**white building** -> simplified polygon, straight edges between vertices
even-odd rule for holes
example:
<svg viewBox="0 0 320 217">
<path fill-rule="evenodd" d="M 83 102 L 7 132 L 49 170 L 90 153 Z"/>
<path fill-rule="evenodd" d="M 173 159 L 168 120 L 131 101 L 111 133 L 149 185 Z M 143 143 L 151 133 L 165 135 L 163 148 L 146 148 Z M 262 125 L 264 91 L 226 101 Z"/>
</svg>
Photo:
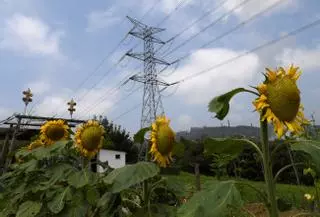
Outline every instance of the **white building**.
<svg viewBox="0 0 320 217">
<path fill-rule="evenodd" d="M 98 155 L 98 159 L 103 162 L 108 161 L 108 165 L 112 168 L 119 168 L 125 166 L 126 162 L 126 154 L 125 152 L 109 150 L 105 149 L 101 149 Z M 97 172 L 102 172 L 104 171 L 102 167 L 101 166 L 97 166 Z"/>
</svg>

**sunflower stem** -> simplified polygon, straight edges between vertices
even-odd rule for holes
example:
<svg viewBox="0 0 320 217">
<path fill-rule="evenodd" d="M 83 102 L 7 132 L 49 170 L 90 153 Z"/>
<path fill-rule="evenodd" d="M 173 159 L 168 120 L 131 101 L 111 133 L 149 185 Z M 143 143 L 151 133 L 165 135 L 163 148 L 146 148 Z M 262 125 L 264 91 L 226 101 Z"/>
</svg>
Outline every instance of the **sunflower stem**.
<svg viewBox="0 0 320 217">
<path fill-rule="evenodd" d="M 147 206 L 149 198 L 148 197 L 148 182 L 146 179 L 143 183 L 143 192 L 144 204 L 146 204 Z M 148 156 L 149 150 L 149 141 L 145 141 L 145 161 L 148 162 L 149 160 L 149 154 Z"/>
<path fill-rule="evenodd" d="M 277 206 L 276 193 L 275 184 L 272 171 L 272 165 L 270 151 L 268 137 L 268 126 L 266 120 L 262 121 L 260 121 L 261 145 L 262 143 L 263 160 L 264 174 L 265 182 L 267 187 L 268 199 L 269 204 L 267 204 L 267 206 L 269 213 L 270 217 L 279 217 L 278 207 Z"/>
</svg>

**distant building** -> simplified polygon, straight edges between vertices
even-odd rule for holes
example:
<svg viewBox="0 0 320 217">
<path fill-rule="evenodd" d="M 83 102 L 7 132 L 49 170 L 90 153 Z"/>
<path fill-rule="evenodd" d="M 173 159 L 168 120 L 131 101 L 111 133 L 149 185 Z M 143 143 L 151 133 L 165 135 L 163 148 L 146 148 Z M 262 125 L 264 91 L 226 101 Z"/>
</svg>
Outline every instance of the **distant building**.
<svg viewBox="0 0 320 217">
<path fill-rule="evenodd" d="M 120 168 L 126 165 L 126 152 L 110 150 L 105 149 L 101 149 L 98 155 L 98 159 L 103 162 L 107 161 L 109 166 L 112 168 Z M 101 166 L 97 166 L 97 172 L 102 172 L 104 171 L 102 167 Z"/>
<path fill-rule="evenodd" d="M 185 131 L 177 132 L 176 136 L 178 141 L 181 137 L 192 140 L 200 140 L 206 137 L 216 137 L 220 138 L 234 136 L 241 136 L 253 138 L 259 138 L 260 133 L 260 129 L 259 127 L 249 126 L 221 126 L 219 127 L 191 127 L 190 131 Z M 273 135 L 273 130 L 271 126 L 269 128 L 269 137 L 271 140 L 274 136 Z"/>
</svg>

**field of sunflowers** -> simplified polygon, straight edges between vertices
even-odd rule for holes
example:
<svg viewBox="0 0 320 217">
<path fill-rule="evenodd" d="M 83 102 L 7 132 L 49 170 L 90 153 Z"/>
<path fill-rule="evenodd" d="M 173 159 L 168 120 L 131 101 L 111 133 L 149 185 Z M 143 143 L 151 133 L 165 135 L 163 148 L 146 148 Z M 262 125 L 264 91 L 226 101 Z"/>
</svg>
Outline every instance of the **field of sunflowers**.
<svg viewBox="0 0 320 217">
<path fill-rule="evenodd" d="M 254 108 L 260 115 L 260 144 L 246 138 L 206 138 L 203 142 L 205 155 L 220 154 L 229 156 L 229 162 L 248 146 L 253 147 L 263 167 L 264 183 L 257 183 L 246 180 L 205 178 L 196 170 L 194 175 L 164 175 L 161 169 L 170 167 L 175 160 L 175 148 L 178 144 L 168 118 L 164 116 L 158 117 L 150 127 L 140 129 L 134 136 L 135 143 L 146 144 L 145 160 L 116 169 L 111 168 L 104 162 L 95 162 L 106 169 L 103 173 L 93 172 L 90 168 L 93 158 L 99 152 L 108 136 L 100 122 L 96 120 L 90 120 L 82 124 L 73 132 L 63 120 L 47 121 L 41 128 L 40 133 L 29 145 L 18 150 L 15 154 L 16 161 L 0 178 L 0 217 L 61 217 L 130 217 L 239 217 L 258 216 L 281 217 L 298 216 L 320 216 L 319 178 L 320 164 L 320 144 L 319 135 L 311 136 L 305 131 L 311 122 L 304 117 L 299 88 L 296 83 L 301 73 L 298 67 L 292 65 L 287 68 L 266 69 L 265 80 L 252 89 L 238 88 L 212 99 L 207 108 L 221 121 L 228 115 L 230 99 L 239 93 L 255 94 L 256 98 L 253 103 Z M 286 195 L 285 186 L 276 184 L 281 172 L 294 168 L 297 164 L 305 166 L 304 173 L 312 176 L 315 184 L 311 187 L 295 186 L 300 203 L 285 209 L 285 202 L 278 197 L 280 192 Z M 282 144 L 293 150 L 304 153 L 305 161 L 289 164 L 276 172 L 273 167 L 273 156 L 279 150 L 277 147 L 271 150 L 268 135 L 268 124 L 272 124 L 277 138 L 286 141 Z M 183 141 L 187 143 L 192 144 L 193 141 Z"/>
</svg>

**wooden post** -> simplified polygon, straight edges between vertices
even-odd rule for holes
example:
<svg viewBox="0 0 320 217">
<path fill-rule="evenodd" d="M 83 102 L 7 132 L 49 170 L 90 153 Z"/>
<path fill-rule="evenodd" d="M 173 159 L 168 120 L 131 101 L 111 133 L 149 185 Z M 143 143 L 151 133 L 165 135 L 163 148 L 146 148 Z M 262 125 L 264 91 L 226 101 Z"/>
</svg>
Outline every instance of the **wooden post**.
<svg viewBox="0 0 320 217">
<path fill-rule="evenodd" d="M 200 164 L 196 162 L 194 165 L 195 172 L 195 176 L 196 180 L 195 179 L 196 184 L 195 182 L 196 186 L 196 190 L 199 191 L 201 190 L 200 174 Z"/>
<path fill-rule="evenodd" d="M 2 149 L 0 157 L 0 167 L 3 167 L 4 168 L 6 156 L 7 156 L 8 149 L 9 147 L 9 143 L 10 135 L 12 131 L 13 125 L 11 124 L 9 128 L 7 133 L 6 134 Z M 1 169 L 0 173 L 1 175 L 3 171 Z"/>
<path fill-rule="evenodd" d="M 20 116 L 19 118 L 18 116 L 18 121 L 14 131 L 12 137 L 10 144 L 9 150 L 8 154 L 10 155 L 16 148 L 15 142 L 17 134 L 20 128 L 21 120 Z M 6 172 L 8 169 L 12 161 L 12 157 L 8 158 L 7 156 L 5 160 L 4 172 Z"/>
</svg>

